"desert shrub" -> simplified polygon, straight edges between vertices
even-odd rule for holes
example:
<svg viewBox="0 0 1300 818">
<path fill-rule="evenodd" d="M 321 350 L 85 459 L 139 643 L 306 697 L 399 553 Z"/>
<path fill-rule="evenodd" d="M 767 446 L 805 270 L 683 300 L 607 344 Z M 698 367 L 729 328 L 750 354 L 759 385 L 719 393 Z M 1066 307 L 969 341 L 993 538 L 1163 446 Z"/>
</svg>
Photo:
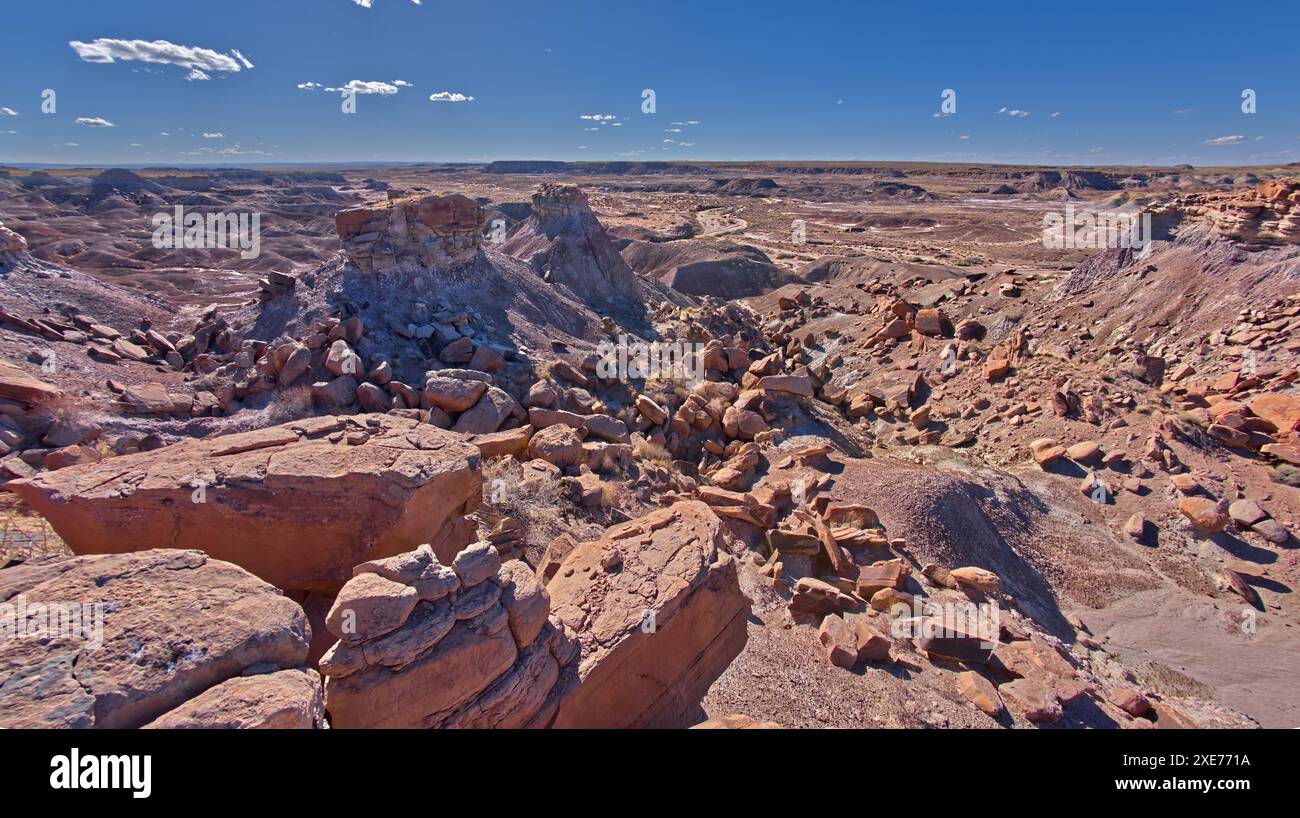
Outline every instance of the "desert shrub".
<svg viewBox="0 0 1300 818">
<path fill-rule="evenodd" d="M 664 447 L 648 439 L 641 439 L 634 447 L 633 453 L 637 458 L 657 463 L 666 467 L 671 465 L 672 457 Z"/>
<path fill-rule="evenodd" d="M 314 412 L 310 386 L 303 384 L 289 387 L 271 392 L 265 404 L 260 407 L 245 407 L 229 418 L 228 424 L 223 425 L 223 433 L 232 433 L 252 431 L 312 416 Z"/>
<path fill-rule="evenodd" d="M 526 480 L 522 464 L 511 456 L 504 456 L 484 462 L 483 469 L 483 517 L 490 524 L 505 516 L 514 517 L 522 523 L 526 531 L 526 547 L 545 547 L 552 540 L 571 526 L 568 518 L 576 511 L 567 489 L 559 477 L 529 476 Z"/>
</svg>

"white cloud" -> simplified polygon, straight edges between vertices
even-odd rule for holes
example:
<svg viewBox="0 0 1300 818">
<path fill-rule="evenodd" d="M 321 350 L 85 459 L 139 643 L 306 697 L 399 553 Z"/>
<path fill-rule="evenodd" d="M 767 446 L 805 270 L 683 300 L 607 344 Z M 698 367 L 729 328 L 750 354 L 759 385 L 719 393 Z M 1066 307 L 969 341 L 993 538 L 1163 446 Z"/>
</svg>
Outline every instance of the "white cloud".
<svg viewBox="0 0 1300 818">
<path fill-rule="evenodd" d="M 224 138 L 224 133 L 220 132 L 203 132 L 202 136 L 206 139 L 217 139 Z"/>
<path fill-rule="evenodd" d="M 1089 152 L 1091 154 L 1098 154 L 1104 152 L 1105 148 L 1100 146 L 1090 149 Z"/>
<path fill-rule="evenodd" d="M 1056 118 L 1060 116 L 1061 112 L 1057 111 L 1050 114 L 1051 119 L 1052 118 Z"/>
<path fill-rule="evenodd" d="M 1013 117 L 1026 117 L 1030 115 L 1030 112 L 1017 109 L 1009 109 L 1004 106 L 996 112 L 999 114 L 1004 114 Z"/>
<path fill-rule="evenodd" d="M 197 68 L 196 69 L 192 69 L 186 77 L 186 81 L 205 81 L 210 79 L 210 75 Z"/>
<path fill-rule="evenodd" d="M 404 80 L 399 79 L 395 80 L 393 84 L 399 87 L 412 87 L 412 84 Z"/>
<path fill-rule="evenodd" d="M 397 94 L 399 89 L 396 85 L 380 81 L 368 81 L 352 80 L 340 88 L 324 88 L 328 92 L 349 92 L 361 95 L 379 94 L 385 96 Z"/>
<path fill-rule="evenodd" d="M 373 8 L 373 0 L 352 0 L 355 4 L 363 8 L 369 9 Z M 410 0 L 415 5 L 421 5 L 421 0 Z"/>
<path fill-rule="evenodd" d="M 700 121 L 696 120 L 688 120 L 685 124 L 692 126 L 701 124 L 700 123 Z"/>
<path fill-rule="evenodd" d="M 1202 144 L 1209 146 L 1220 146 L 1236 144 L 1247 140 L 1244 135 L 1229 135 L 1205 140 Z"/>
<path fill-rule="evenodd" d="M 323 87 L 323 84 L 308 81 L 308 82 L 299 83 L 296 87 L 302 90 L 312 90 Z"/>
<path fill-rule="evenodd" d="M 78 147 L 79 143 L 72 142 L 62 143 L 66 147 Z"/>
<path fill-rule="evenodd" d="M 692 147 L 696 146 L 694 142 L 682 142 L 678 144 L 681 147 Z"/>
<path fill-rule="evenodd" d="M 580 119 L 600 122 L 616 120 L 617 116 L 610 114 L 590 114 L 588 115 L 580 115 Z"/>
<path fill-rule="evenodd" d="M 114 123 L 103 118 L 99 117 L 79 117 L 75 119 L 76 124 L 88 127 L 115 127 Z"/>
<path fill-rule="evenodd" d="M 173 65 L 202 72 L 225 72 L 236 73 L 254 66 L 236 50 L 228 54 L 201 47 L 178 45 L 165 40 L 128 40 L 109 38 L 98 38 L 88 43 L 74 40 L 68 43 L 83 61 L 98 63 L 114 63 L 118 61 L 140 61 L 148 63 Z"/>
<path fill-rule="evenodd" d="M 964 134 L 957 137 L 961 140 L 968 140 L 970 139 L 970 135 L 968 134 Z"/>
<path fill-rule="evenodd" d="M 671 139 L 665 139 L 661 141 L 664 144 L 675 144 L 675 140 Z"/>
<path fill-rule="evenodd" d="M 598 126 L 584 128 L 584 131 L 594 132 L 598 132 L 602 129 Z"/>
<path fill-rule="evenodd" d="M 0 107 L 0 115 L 9 116 L 18 116 L 17 112 L 10 108 L 6 107 Z"/>
<path fill-rule="evenodd" d="M 140 143 L 136 143 L 132 142 L 134 143 L 129 143 L 128 147 L 136 148 L 140 148 L 145 146 L 144 145 Z"/>
<path fill-rule="evenodd" d="M 683 129 L 679 128 L 671 128 L 667 129 L 663 129 L 665 133 L 681 133 Z"/>
<path fill-rule="evenodd" d="M 622 127 L 624 123 L 618 122 L 613 122 L 615 123 L 611 123 L 611 127 Z"/>
<path fill-rule="evenodd" d="M 435 102 L 451 102 L 455 103 L 464 102 L 472 102 L 475 98 L 472 96 L 467 96 L 458 92 L 441 91 L 430 95 L 429 100 Z"/>
</svg>

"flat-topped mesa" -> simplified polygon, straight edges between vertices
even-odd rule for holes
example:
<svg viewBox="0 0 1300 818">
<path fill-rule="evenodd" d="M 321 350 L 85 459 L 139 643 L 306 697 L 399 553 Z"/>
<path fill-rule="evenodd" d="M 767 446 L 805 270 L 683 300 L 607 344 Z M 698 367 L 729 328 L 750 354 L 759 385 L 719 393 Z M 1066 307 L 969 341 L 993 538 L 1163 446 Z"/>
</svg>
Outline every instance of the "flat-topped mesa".
<svg viewBox="0 0 1300 818">
<path fill-rule="evenodd" d="M 1300 243 L 1300 179 L 1261 181 L 1254 190 L 1189 194 L 1151 210 L 1157 236 L 1187 222 L 1201 222 L 1215 234 L 1226 238 L 1255 243 Z"/>
<path fill-rule="evenodd" d="M 359 269 L 367 273 L 386 272 L 452 265 L 471 260 L 479 252 L 484 215 L 481 205 L 463 194 L 407 196 L 374 205 L 340 211 L 335 215 L 336 229 L 349 260 Z"/>
</svg>

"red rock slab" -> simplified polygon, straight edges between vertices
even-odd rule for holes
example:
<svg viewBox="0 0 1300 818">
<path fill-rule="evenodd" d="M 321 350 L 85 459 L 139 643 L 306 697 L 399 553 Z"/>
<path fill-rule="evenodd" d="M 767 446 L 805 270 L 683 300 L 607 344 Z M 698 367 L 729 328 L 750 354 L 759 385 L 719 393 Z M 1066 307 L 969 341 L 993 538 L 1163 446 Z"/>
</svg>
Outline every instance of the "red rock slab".
<svg viewBox="0 0 1300 818">
<path fill-rule="evenodd" d="M 0 638 L 0 727 L 136 728 L 150 722 L 251 667 L 286 668 L 301 666 L 308 653 L 309 628 L 303 610 L 279 591 L 236 565 L 212 559 L 198 550 L 157 550 L 132 553 L 35 560 L 0 570 L 0 597 L 10 606 L 25 605 L 30 618 L 38 605 L 77 603 L 84 629 L 61 629 L 49 638 Z M 97 620 L 102 626 L 94 637 Z"/>
<path fill-rule="evenodd" d="M 389 415 L 359 415 L 346 418 L 345 435 L 290 440 L 287 431 L 305 428 L 301 421 L 247 433 L 209 438 L 44 473 L 7 485 L 43 515 L 76 554 L 119 553 L 164 547 L 194 548 L 241 566 L 282 589 L 333 592 L 349 579 L 355 564 L 409 551 L 426 542 L 447 561 L 470 540 L 462 516 L 478 507 L 481 495 L 480 454 L 462 437 L 413 420 Z M 359 445 L 350 444 L 348 430 L 367 432 Z"/>
<path fill-rule="evenodd" d="M 146 729 L 322 729 L 325 725 L 321 678 L 316 671 L 308 669 L 291 669 L 264 674 L 232 678 L 213 687 L 146 725 Z"/>
<path fill-rule="evenodd" d="M 61 398 L 64 393 L 60 389 L 44 382 L 11 365 L 0 362 L 0 399 L 12 400 L 28 404 L 44 404 Z"/>
</svg>

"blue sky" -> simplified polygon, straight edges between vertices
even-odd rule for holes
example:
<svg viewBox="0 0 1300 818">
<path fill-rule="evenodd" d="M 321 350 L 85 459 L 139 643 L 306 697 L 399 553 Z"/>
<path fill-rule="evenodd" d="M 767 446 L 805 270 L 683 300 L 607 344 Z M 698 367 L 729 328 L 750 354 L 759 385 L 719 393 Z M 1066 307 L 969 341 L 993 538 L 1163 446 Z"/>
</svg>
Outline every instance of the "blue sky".
<svg viewBox="0 0 1300 818">
<path fill-rule="evenodd" d="M 1272 164 L 1300 160 L 1300 3 L 1260 4 L 1189 2 L 1002 3 L 736 2 L 729 0 L 568 2 L 397 0 L 290 0 L 187 2 L 143 0 L 48 0 L 6 4 L 6 45 L 0 52 L 0 162 L 131 164 L 241 164 L 261 162 L 471 161 L 498 159 L 852 159 L 1067 164 Z M 387 93 L 357 94 L 355 115 L 341 112 L 341 88 L 355 80 Z M 938 117 L 944 88 L 956 91 L 956 114 Z M 643 88 L 655 90 L 656 113 L 641 113 Z M 1242 113 L 1242 90 L 1255 91 L 1256 114 Z M 43 90 L 56 91 L 56 112 L 41 113 Z M 430 101 L 443 92 L 473 100 Z"/>
</svg>

